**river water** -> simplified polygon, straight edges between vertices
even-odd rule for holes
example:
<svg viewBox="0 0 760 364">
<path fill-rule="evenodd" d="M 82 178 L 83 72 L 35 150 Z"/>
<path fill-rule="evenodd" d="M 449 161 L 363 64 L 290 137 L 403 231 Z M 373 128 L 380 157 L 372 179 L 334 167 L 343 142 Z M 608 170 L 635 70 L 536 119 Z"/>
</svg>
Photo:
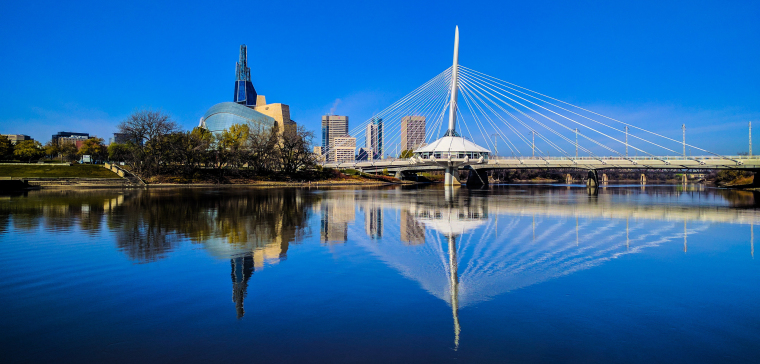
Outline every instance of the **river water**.
<svg viewBox="0 0 760 364">
<path fill-rule="evenodd" d="M 760 257 L 754 258 L 754 226 L 760 219 L 760 195 L 694 186 L 610 186 L 590 195 L 584 186 L 536 186 L 512 185 L 482 190 L 427 188 L 329 189 L 188 188 L 141 190 L 40 190 L 0 198 L 0 339 L 3 362 L 403 362 L 448 362 L 689 363 L 760 362 Z"/>
</svg>

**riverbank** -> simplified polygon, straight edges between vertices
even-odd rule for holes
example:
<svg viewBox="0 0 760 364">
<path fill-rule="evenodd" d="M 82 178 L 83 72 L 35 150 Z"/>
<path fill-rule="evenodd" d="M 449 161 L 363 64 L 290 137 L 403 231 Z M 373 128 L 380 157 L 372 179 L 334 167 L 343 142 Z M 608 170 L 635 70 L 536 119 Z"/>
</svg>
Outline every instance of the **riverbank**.
<svg viewBox="0 0 760 364">
<path fill-rule="evenodd" d="M 100 165 L 87 165 L 83 164 L 65 165 L 29 164 L 30 165 L 17 164 L 9 165 L 5 164 L 0 166 L 0 177 L 25 178 L 90 178 L 113 179 L 119 179 L 122 177 Z"/>
</svg>

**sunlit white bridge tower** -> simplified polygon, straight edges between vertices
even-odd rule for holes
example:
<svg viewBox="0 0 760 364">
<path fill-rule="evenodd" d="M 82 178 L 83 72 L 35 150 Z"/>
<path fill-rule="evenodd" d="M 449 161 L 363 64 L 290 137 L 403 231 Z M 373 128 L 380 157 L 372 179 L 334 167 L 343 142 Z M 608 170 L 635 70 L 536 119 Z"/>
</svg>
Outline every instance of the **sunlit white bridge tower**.
<svg viewBox="0 0 760 364">
<path fill-rule="evenodd" d="M 426 159 L 428 163 L 432 163 L 445 166 L 445 175 L 444 184 L 448 186 L 460 184 L 457 171 L 459 166 L 470 164 L 472 162 L 482 163 L 490 156 L 490 151 L 460 136 L 456 131 L 457 100 L 458 94 L 458 61 L 459 33 L 457 25 L 455 32 L 454 52 L 451 79 L 449 110 L 448 128 L 444 136 L 419 149 L 414 150 L 414 159 L 422 160 Z"/>
</svg>

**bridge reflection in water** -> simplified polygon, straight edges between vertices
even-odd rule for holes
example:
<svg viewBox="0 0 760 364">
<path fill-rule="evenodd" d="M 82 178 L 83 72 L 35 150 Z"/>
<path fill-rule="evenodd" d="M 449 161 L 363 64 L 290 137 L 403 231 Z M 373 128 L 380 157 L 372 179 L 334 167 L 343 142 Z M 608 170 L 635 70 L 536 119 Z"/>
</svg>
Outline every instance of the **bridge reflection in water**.
<svg viewBox="0 0 760 364">
<path fill-rule="evenodd" d="M 582 186 L 495 186 L 485 191 L 454 188 L 341 189 L 313 191 L 303 189 L 123 191 L 34 191 L 0 200 L 0 234 L 10 227 L 24 231 L 47 230 L 55 232 L 83 231 L 96 235 L 106 227 L 115 234 L 115 246 L 134 262 L 149 263 L 163 259 L 186 242 L 197 244 L 214 257 L 230 260 L 233 301 L 238 319 L 243 317 L 246 291 L 255 285 L 255 272 L 282 265 L 298 244 L 313 238 L 328 248 L 338 244 L 356 244 L 451 307 L 454 329 L 454 346 L 458 348 L 460 332 L 466 332 L 466 323 L 460 326 L 458 311 L 506 293 L 604 264 L 617 258 L 670 244 L 683 244 L 683 253 L 689 254 L 688 239 L 718 223 L 740 225 L 731 230 L 746 235 L 749 255 L 754 256 L 754 226 L 758 221 L 757 207 L 760 201 L 757 193 L 688 186 L 602 187 L 598 195 L 589 196 Z"/>
<path fill-rule="evenodd" d="M 716 222 L 747 225 L 750 253 L 754 255 L 753 226 L 759 217 L 753 210 L 729 208 L 729 202 L 720 197 L 707 195 L 702 202 L 687 202 L 681 196 L 683 189 L 670 188 L 649 189 L 661 198 L 672 194 L 674 205 L 656 205 L 645 203 L 648 197 L 637 189 L 620 188 L 596 197 L 587 197 L 578 188 L 568 193 L 548 189 L 539 194 L 511 189 L 506 194 L 480 193 L 458 188 L 451 189 L 399 190 L 383 193 L 375 191 L 332 191 L 325 194 L 323 203 L 339 203 L 341 211 L 354 211 L 355 207 L 364 215 L 366 229 L 361 229 L 361 224 L 348 224 L 346 239 L 359 244 L 381 260 L 434 296 L 444 301 L 451 307 L 454 327 L 454 348 L 458 349 L 461 330 L 458 311 L 502 294 L 594 267 L 628 254 L 634 254 L 666 244 L 683 242 L 684 254 L 688 251 L 688 237 L 703 232 Z M 377 236 L 385 237 L 378 242 Z"/>
</svg>

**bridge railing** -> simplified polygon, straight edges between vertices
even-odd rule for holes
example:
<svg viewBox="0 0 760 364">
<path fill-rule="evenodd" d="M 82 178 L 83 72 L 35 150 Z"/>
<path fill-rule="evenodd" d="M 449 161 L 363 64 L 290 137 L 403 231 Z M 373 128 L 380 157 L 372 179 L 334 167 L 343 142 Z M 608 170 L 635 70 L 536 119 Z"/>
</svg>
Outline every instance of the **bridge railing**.
<svg viewBox="0 0 760 364">
<path fill-rule="evenodd" d="M 752 156 L 714 156 L 709 156 L 654 156 L 631 156 L 627 157 L 615 156 L 602 156 L 592 157 L 588 156 L 570 157 L 523 157 L 491 156 L 490 160 L 560 160 L 630 160 L 682 160 L 687 159 L 710 160 L 718 160 L 733 159 L 737 160 L 760 159 L 760 157 Z"/>
<path fill-rule="evenodd" d="M 627 157 L 613 156 L 606 156 L 592 157 L 588 156 L 570 157 L 518 157 L 496 156 L 491 156 L 488 160 L 534 160 L 538 161 L 549 160 L 588 160 L 592 161 L 599 160 L 630 160 L 643 161 L 666 160 L 682 160 L 686 159 L 695 160 L 741 160 L 760 159 L 758 156 L 730 156 L 725 156 L 658 156 L 654 157 L 648 156 L 631 156 Z M 372 164 L 378 162 L 385 164 L 396 162 L 408 162 L 409 158 L 385 158 L 387 159 L 361 160 L 337 162 L 324 162 L 323 165 L 330 165 L 349 166 L 358 163 L 368 163 Z"/>
</svg>

